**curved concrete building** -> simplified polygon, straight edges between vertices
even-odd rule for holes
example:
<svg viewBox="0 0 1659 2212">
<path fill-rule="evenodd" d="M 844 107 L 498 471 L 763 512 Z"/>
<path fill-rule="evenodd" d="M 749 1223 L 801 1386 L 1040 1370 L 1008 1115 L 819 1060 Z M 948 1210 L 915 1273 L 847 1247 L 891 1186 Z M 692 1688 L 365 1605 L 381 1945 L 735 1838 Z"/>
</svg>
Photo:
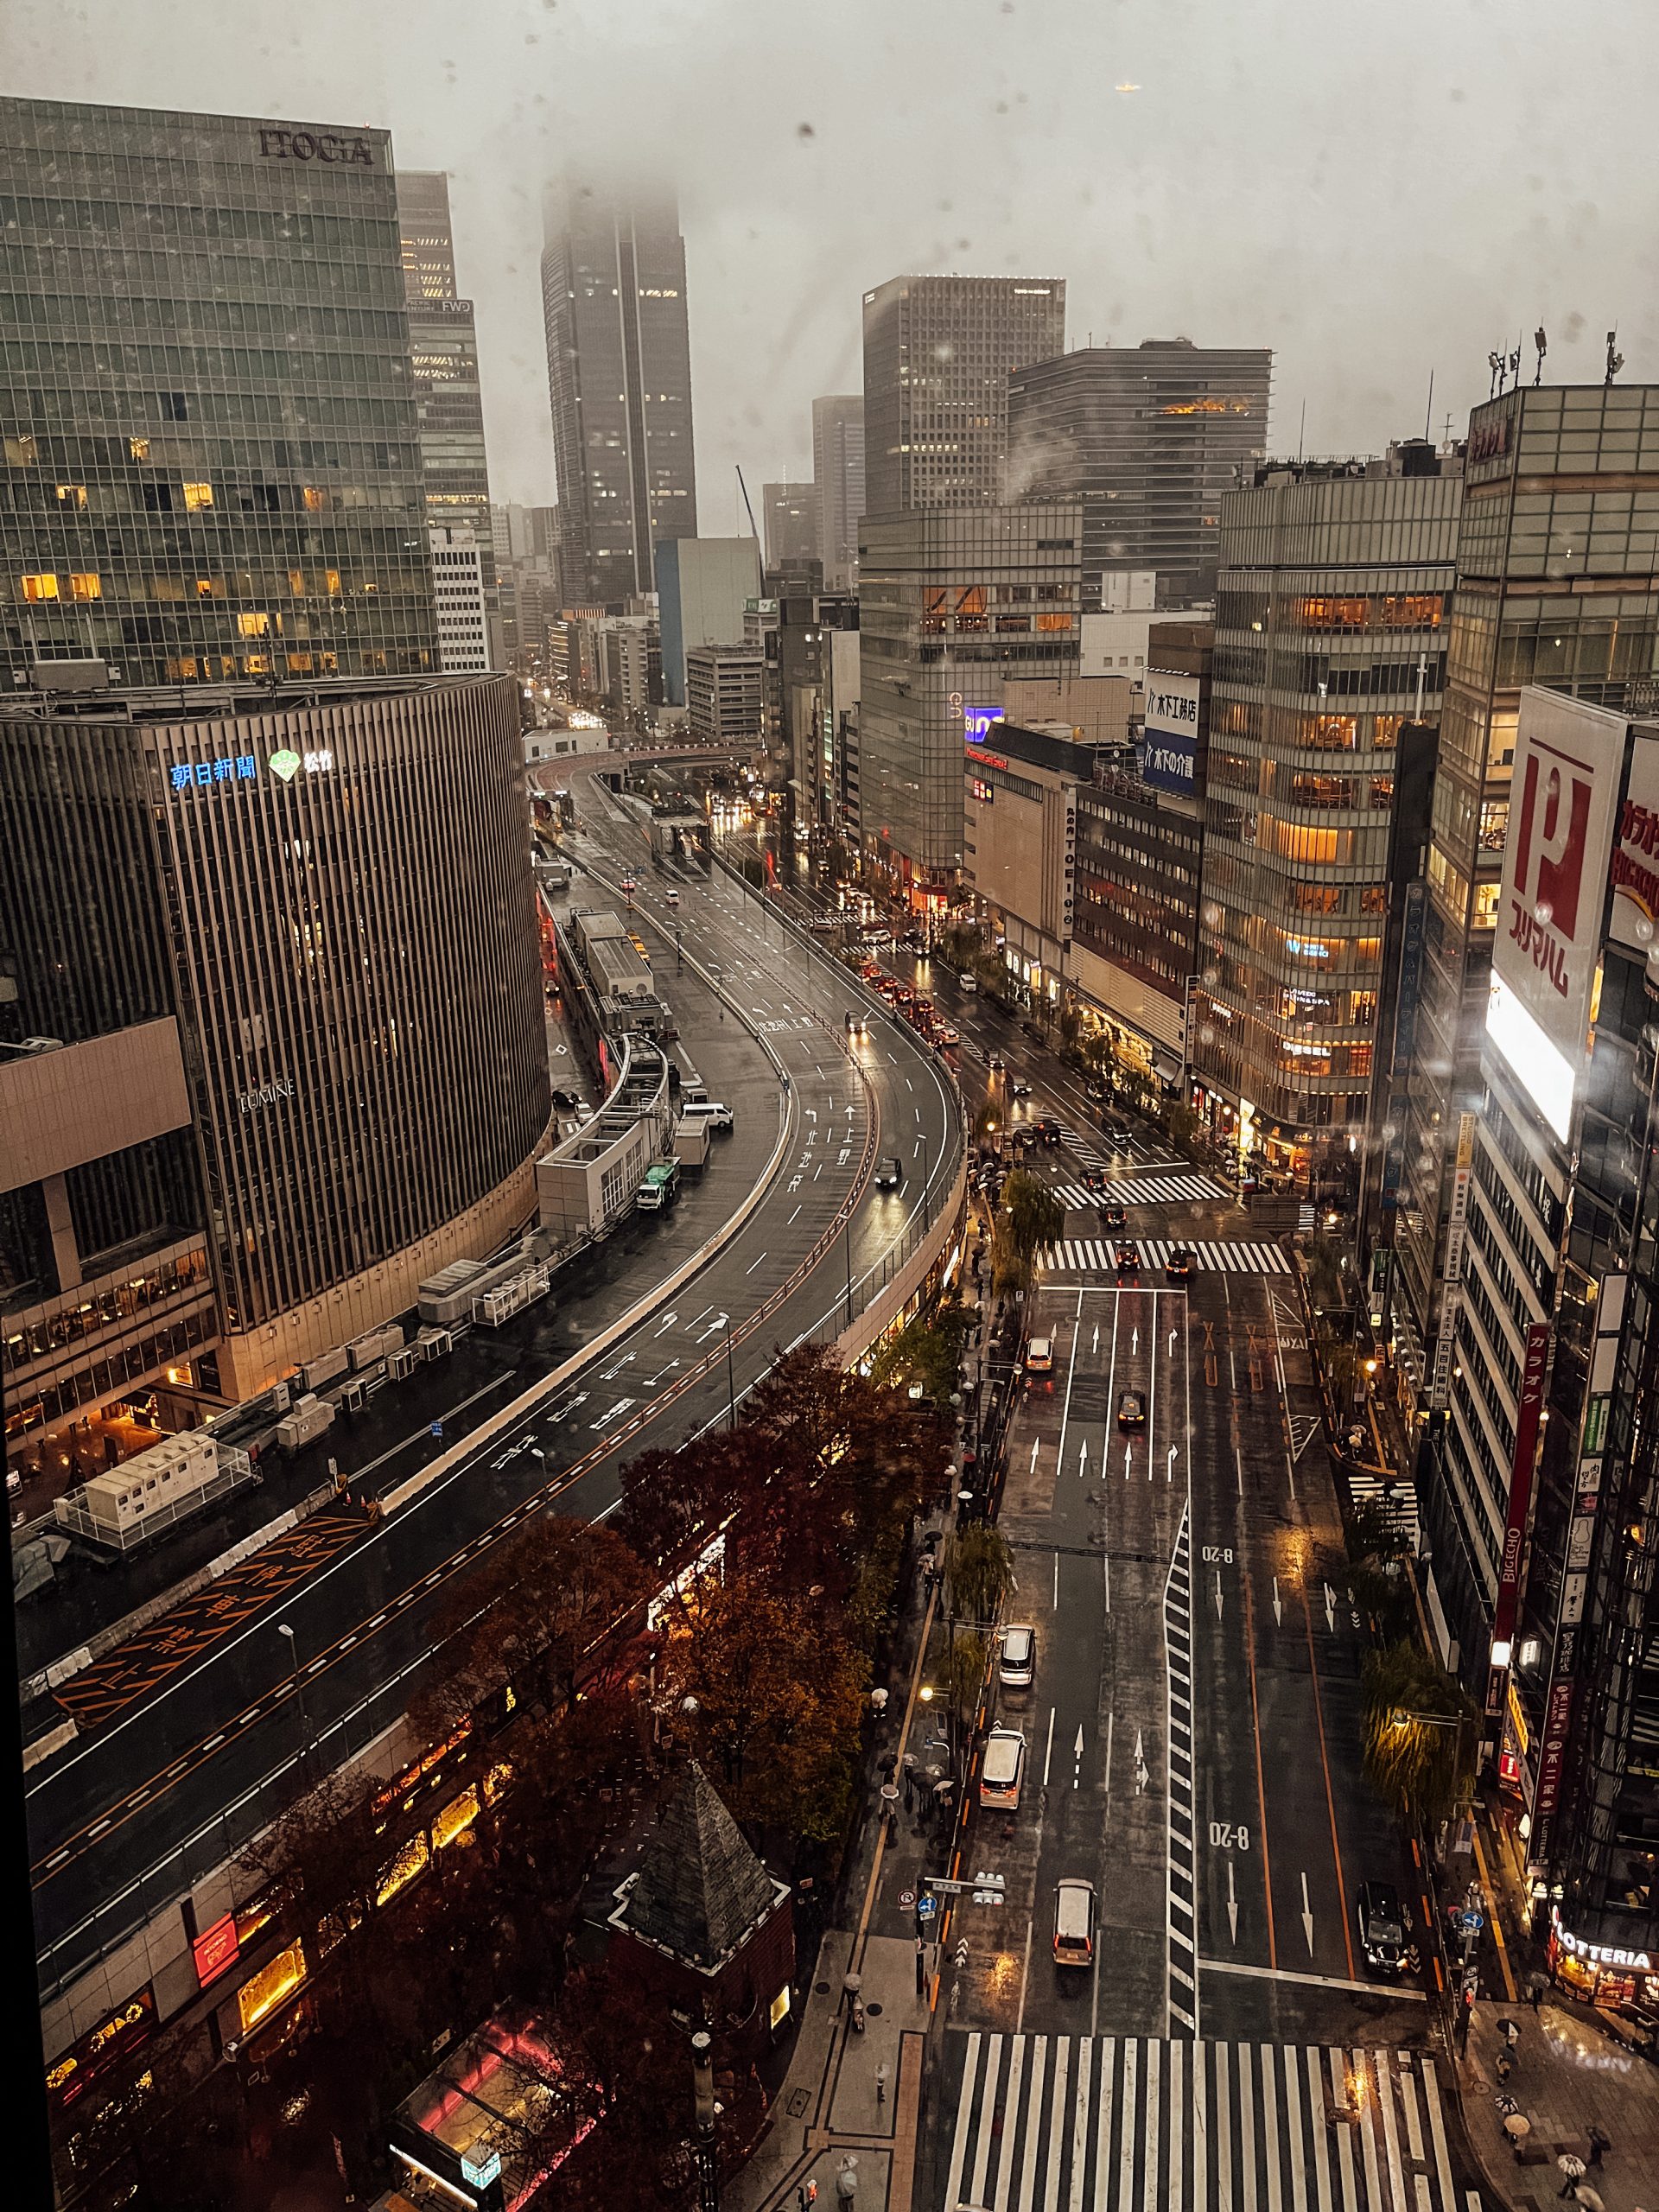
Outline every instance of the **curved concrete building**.
<svg viewBox="0 0 1659 2212">
<path fill-rule="evenodd" d="M 489 1253 L 535 1213 L 534 1165 L 549 1117 L 550 1096 L 517 701 L 510 678 L 481 677 L 189 694 L 105 690 L 0 707 L 0 835 L 11 858 L 0 893 L 0 1101 L 11 1136 L 1 1150 L 9 1383 L 16 1404 L 37 1346 L 80 1366 L 41 1387 L 41 1426 L 108 1393 L 92 1347 L 51 1320 L 86 1305 L 86 1287 L 117 1249 L 129 1279 L 185 1238 L 202 1248 L 216 1298 L 217 1344 L 197 1352 L 206 1388 L 233 1402 L 414 1303 L 416 1282 L 451 1260 Z M 101 1373 L 136 1381 L 144 1368 L 143 1342 Z M 46 1327 L 20 1337 L 14 1318 L 22 1300 Z"/>
</svg>

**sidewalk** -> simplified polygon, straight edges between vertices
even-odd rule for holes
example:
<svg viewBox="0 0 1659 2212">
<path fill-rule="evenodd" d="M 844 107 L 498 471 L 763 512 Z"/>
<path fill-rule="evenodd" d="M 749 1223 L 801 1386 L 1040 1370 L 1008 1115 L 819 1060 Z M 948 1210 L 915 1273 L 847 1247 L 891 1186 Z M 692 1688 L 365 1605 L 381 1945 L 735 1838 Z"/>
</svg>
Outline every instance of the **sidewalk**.
<svg viewBox="0 0 1659 2212">
<path fill-rule="evenodd" d="M 907 2212 L 913 2203 L 927 2040 L 944 1944 L 927 1942 L 921 1957 L 923 1990 L 919 1992 L 914 1898 L 924 1871 L 943 1872 L 946 1848 L 917 1811 L 900 1805 L 890 1834 L 879 1812 L 866 1818 L 848 1891 L 858 1902 L 858 1926 L 827 1930 L 787 2077 L 773 2101 L 771 2126 L 753 2155 L 727 2187 L 724 2199 L 734 2212 L 796 2212 L 804 2183 L 817 2182 L 818 2204 L 832 2208 L 844 2158 L 856 2159 L 856 2208 Z M 884 1750 L 914 1752 L 919 1770 L 941 1764 L 938 1750 L 929 1748 L 931 1711 L 917 1696 L 926 1672 L 936 1618 L 931 1599 L 920 1628 L 905 1641 L 909 1664 L 899 1714 L 877 1731 L 870 1749 L 872 1800 L 881 1779 L 876 1764 Z M 862 2035 L 854 2031 L 842 2003 L 842 1980 L 856 1972 L 867 2022 Z M 877 2102 L 877 2069 L 887 2068 L 886 2101 Z"/>
<path fill-rule="evenodd" d="M 1590 2159 L 1589 2126 L 1598 2125 L 1613 2145 L 1600 2166 L 1589 2166 L 1586 2177 L 1611 2212 L 1637 2212 L 1659 2205 L 1659 2067 L 1627 2050 L 1565 2008 L 1546 1999 L 1535 2015 L 1529 2005 L 1482 2000 L 1474 2007 L 1467 2054 L 1457 2068 L 1465 2127 L 1472 2150 L 1495 2196 L 1515 2212 L 1551 2212 L 1565 2183 L 1556 2159 L 1563 2154 Z M 1511 2019 L 1520 2033 L 1507 2089 L 1499 2093 L 1496 2081 L 1499 2018 Z M 1497 2099 L 1500 2093 L 1513 2100 L 1531 2126 L 1518 2153 L 1505 2137 Z"/>
</svg>

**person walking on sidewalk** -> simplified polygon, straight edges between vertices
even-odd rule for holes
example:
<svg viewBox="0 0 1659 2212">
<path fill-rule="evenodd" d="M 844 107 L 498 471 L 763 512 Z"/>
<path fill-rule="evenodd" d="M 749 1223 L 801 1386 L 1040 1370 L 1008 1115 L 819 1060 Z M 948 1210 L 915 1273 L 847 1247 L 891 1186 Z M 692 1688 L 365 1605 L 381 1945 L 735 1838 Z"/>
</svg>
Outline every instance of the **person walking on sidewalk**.
<svg viewBox="0 0 1659 2212">
<path fill-rule="evenodd" d="M 878 2107 L 885 2106 L 889 2069 L 885 2061 L 875 2069 L 875 2090 Z"/>
</svg>

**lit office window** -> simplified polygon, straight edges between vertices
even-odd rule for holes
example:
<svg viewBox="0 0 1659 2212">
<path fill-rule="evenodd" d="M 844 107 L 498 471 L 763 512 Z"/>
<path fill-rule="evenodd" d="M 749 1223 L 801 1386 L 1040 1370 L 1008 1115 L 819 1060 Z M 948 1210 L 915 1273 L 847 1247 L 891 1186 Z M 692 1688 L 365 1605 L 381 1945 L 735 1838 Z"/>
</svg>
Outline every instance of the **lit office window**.
<svg viewBox="0 0 1659 2212">
<path fill-rule="evenodd" d="M 22 575 L 21 581 L 25 601 L 36 603 L 48 601 L 55 601 L 60 597 L 58 578 L 54 572 L 37 572 Z"/>
<path fill-rule="evenodd" d="M 101 578 L 99 572 L 73 572 L 71 576 L 72 594 L 75 600 L 85 601 L 95 601 L 101 598 Z"/>
<path fill-rule="evenodd" d="M 194 512 L 212 508 L 214 503 L 213 487 L 209 482 L 186 482 L 183 486 L 186 511 Z"/>
</svg>

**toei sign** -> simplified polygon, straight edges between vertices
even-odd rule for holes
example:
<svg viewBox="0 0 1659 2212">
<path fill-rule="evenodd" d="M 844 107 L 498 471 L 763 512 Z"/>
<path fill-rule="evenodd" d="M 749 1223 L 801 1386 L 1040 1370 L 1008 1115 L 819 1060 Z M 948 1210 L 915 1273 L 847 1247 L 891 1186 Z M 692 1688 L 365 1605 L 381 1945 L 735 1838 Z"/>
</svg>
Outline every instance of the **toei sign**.
<svg viewBox="0 0 1659 2212">
<path fill-rule="evenodd" d="M 1623 717 L 1535 686 L 1522 691 L 1487 1026 L 1489 1037 L 1545 1120 L 1565 1142 L 1569 1132 L 1574 1086 L 1584 1063 L 1620 785 L 1626 724 Z"/>
</svg>

